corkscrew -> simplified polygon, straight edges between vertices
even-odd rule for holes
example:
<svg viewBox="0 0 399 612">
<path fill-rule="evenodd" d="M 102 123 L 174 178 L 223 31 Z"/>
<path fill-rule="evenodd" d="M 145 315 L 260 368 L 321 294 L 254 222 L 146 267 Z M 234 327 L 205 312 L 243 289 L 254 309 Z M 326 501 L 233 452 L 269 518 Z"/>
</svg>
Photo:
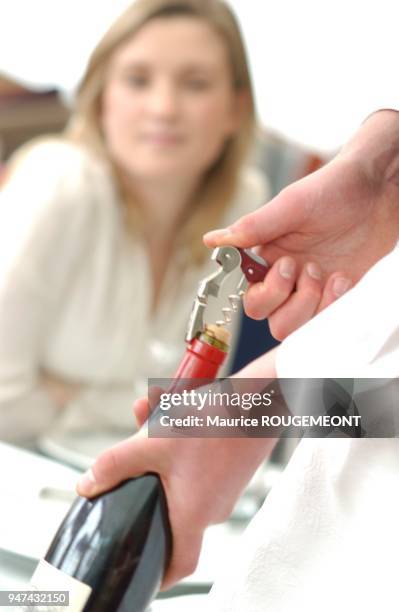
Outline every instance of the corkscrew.
<svg viewBox="0 0 399 612">
<path fill-rule="evenodd" d="M 269 267 L 265 260 L 251 251 L 231 246 L 225 246 L 214 249 L 211 258 L 219 264 L 219 268 L 200 282 L 198 290 L 191 313 L 186 334 L 186 341 L 189 342 L 205 331 L 204 316 L 209 296 L 218 297 L 220 289 L 225 279 L 237 268 L 241 268 L 243 274 L 238 282 L 236 292 L 228 295 L 229 305 L 221 308 L 223 319 L 216 321 L 216 325 L 221 327 L 227 325 L 231 322 L 235 312 L 238 311 L 242 298 L 250 282 L 259 282 L 264 279 Z"/>
</svg>

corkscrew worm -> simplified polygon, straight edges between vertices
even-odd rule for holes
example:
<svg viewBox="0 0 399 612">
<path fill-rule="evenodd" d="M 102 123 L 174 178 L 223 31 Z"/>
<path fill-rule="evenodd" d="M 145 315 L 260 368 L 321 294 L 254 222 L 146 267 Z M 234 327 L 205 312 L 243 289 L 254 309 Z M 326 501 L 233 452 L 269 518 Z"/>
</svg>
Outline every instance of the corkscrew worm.
<svg viewBox="0 0 399 612">
<path fill-rule="evenodd" d="M 263 280 L 269 268 L 265 260 L 251 251 L 231 246 L 225 246 L 214 249 L 212 259 L 219 264 L 219 268 L 200 282 L 197 294 L 193 304 L 186 335 L 186 341 L 189 342 L 205 331 L 204 316 L 208 302 L 209 296 L 218 297 L 220 289 L 225 279 L 237 268 L 241 268 L 242 275 L 238 283 L 236 292 L 228 296 L 229 304 L 221 308 L 223 319 L 216 321 L 216 325 L 221 327 L 231 323 L 234 314 L 239 308 L 240 303 L 249 283 L 258 282 Z"/>
</svg>

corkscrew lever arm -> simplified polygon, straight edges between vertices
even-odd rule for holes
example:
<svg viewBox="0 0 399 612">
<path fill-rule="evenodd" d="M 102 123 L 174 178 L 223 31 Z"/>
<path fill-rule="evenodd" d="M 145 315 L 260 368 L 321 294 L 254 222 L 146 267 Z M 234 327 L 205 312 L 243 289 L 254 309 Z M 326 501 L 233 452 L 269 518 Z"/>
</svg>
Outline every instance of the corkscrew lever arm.
<svg viewBox="0 0 399 612">
<path fill-rule="evenodd" d="M 208 276 L 200 282 L 197 294 L 193 304 L 186 335 L 186 341 L 190 342 L 195 338 L 205 331 L 204 315 L 207 305 L 209 296 L 218 297 L 221 286 L 226 277 L 240 266 L 243 274 L 237 287 L 237 293 L 240 297 L 244 294 L 249 282 L 258 282 L 263 280 L 268 269 L 268 264 L 259 256 L 247 250 L 230 246 L 224 246 L 214 249 L 212 255 L 212 259 L 218 263 L 220 268 Z"/>
</svg>

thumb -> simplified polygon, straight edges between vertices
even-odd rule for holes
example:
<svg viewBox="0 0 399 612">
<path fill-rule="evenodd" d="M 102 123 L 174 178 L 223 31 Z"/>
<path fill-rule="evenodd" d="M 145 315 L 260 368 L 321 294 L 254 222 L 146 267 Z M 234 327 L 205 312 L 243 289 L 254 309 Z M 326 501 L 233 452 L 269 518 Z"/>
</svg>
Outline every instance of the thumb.
<svg viewBox="0 0 399 612">
<path fill-rule="evenodd" d="M 150 459 L 148 451 L 148 439 L 137 433 L 136 435 L 119 443 L 101 453 L 92 466 L 86 473 L 81 476 L 77 484 L 77 494 L 86 497 L 93 497 L 116 486 L 121 482 L 129 478 L 151 471 Z"/>
<path fill-rule="evenodd" d="M 293 231 L 303 219 L 302 218 L 305 211 L 300 203 L 300 191 L 298 183 L 280 192 L 277 196 L 257 210 L 240 218 L 232 225 L 226 228 L 214 230 L 204 235 L 204 242 L 209 248 L 226 245 L 232 245 L 244 248 L 250 248 L 266 244 Z"/>
</svg>

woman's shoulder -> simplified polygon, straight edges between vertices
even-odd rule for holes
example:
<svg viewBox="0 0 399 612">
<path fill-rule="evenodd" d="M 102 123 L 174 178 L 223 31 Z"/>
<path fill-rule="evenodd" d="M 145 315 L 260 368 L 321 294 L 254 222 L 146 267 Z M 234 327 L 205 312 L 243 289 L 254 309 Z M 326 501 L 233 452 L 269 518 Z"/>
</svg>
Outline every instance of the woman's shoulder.
<svg viewBox="0 0 399 612">
<path fill-rule="evenodd" d="M 29 171 L 36 170 L 35 176 L 46 178 L 47 181 L 65 176 L 84 177 L 89 172 L 98 174 L 105 173 L 106 166 L 89 148 L 60 136 L 42 137 L 30 141 L 17 150 L 7 164 L 7 174 L 10 179 L 16 175 L 29 169 Z"/>
<path fill-rule="evenodd" d="M 239 176 L 236 194 L 232 203 L 227 212 L 227 217 L 226 222 L 229 223 L 234 221 L 240 217 L 253 211 L 267 202 L 271 196 L 271 191 L 268 178 L 265 173 L 256 167 L 248 165 L 244 167 Z"/>
<path fill-rule="evenodd" d="M 97 208 L 104 201 L 112 201 L 114 191 L 110 172 L 106 163 L 84 146 L 60 137 L 46 137 L 31 141 L 21 147 L 9 160 L 2 185 L 1 198 L 14 206 L 23 206 L 25 211 L 29 208 L 49 214 L 70 210 L 84 214 Z"/>
<path fill-rule="evenodd" d="M 253 207 L 255 208 L 261 204 L 263 204 L 270 198 L 271 192 L 269 180 L 265 172 L 255 166 L 248 165 L 244 167 L 240 175 L 238 195 L 250 200 L 250 206 L 253 201 Z"/>
</svg>

